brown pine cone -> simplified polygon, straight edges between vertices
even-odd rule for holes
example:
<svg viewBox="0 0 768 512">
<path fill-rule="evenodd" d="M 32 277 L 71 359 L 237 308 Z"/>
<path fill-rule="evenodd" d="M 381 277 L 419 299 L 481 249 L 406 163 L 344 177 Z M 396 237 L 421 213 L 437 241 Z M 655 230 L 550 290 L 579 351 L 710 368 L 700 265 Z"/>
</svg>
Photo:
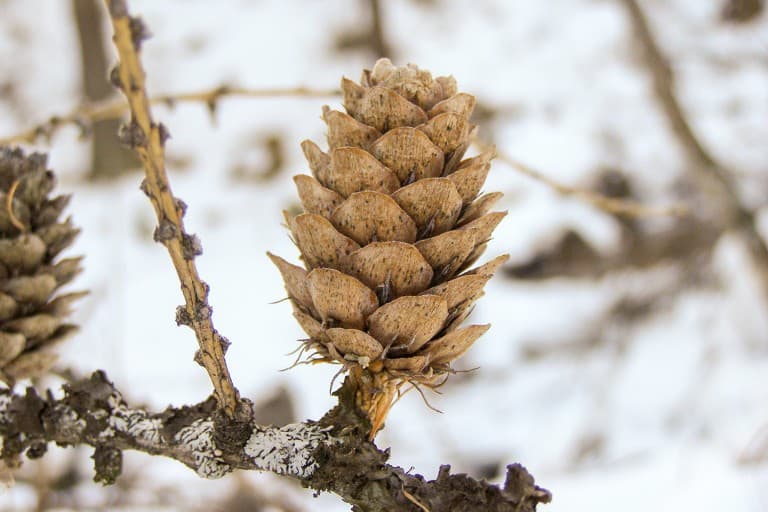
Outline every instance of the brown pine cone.
<svg viewBox="0 0 768 512">
<path fill-rule="evenodd" d="M 79 232 L 68 218 L 62 222 L 59 218 L 69 202 L 70 196 L 49 196 L 55 185 L 54 174 L 46 169 L 46 155 L 34 153 L 26 157 L 20 149 L 0 148 L 0 380 L 12 386 L 16 380 L 40 376 L 48 370 L 57 358 L 55 346 L 77 330 L 76 326 L 66 322 L 73 302 L 82 296 L 83 292 L 57 294 L 58 289 L 72 280 L 80 271 L 81 258 L 58 259 L 60 252 L 70 245 Z"/>
<path fill-rule="evenodd" d="M 358 382 L 357 403 L 371 420 L 373 437 L 380 427 L 402 384 L 434 386 L 451 373 L 451 362 L 461 355 L 489 328 L 488 324 L 459 327 L 483 292 L 484 285 L 508 256 L 500 256 L 483 265 L 467 270 L 480 256 L 505 212 L 488 212 L 502 194 L 495 192 L 478 196 L 489 171 L 493 150 L 461 160 L 477 128 L 468 121 L 476 100 L 472 95 L 457 92 L 453 77 L 436 77 L 412 65 L 397 68 L 384 58 L 363 73 L 360 86 L 347 78 L 341 80 L 346 113 L 323 107 L 323 118 L 328 127 L 328 153 L 322 151 L 313 141 L 301 144 L 314 176 L 299 175 L 294 178 L 305 213 L 285 219 L 307 270 L 270 254 L 282 275 L 298 321 L 309 337 L 304 346 L 313 353 L 311 360 L 341 363 Z"/>
</svg>

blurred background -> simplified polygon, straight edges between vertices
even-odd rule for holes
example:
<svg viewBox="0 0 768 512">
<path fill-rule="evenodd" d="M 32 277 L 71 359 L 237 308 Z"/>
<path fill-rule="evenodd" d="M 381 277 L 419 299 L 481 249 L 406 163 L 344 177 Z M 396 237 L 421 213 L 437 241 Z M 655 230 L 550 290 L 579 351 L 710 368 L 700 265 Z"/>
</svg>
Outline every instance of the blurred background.
<svg viewBox="0 0 768 512">
<path fill-rule="evenodd" d="M 763 0 L 333 0 L 319 3 L 308 0 L 131 0 L 130 8 L 144 19 L 153 37 L 142 46 L 150 96 L 200 93 L 234 85 L 253 91 L 280 88 L 336 89 L 342 75 L 355 79 L 380 56 L 456 77 L 461 90 L 477 95 L 480 139 L 569 188 L 558 190 L 525 176 L 509 162 L 496 161 L 485 189 L 505 192 L 501 207 L 509 211 L 486 255 L 511 254 L 473 313 L 473 322 L 494 325 L 458 364 L 462 372 L 427 400 L 443 414 L 428 409 L 417 392 L 406 395 L 394 408 L 376 444 L 391 448 L 392 462 L 434 479 L 440 463 L 479 478 L 500 481 L 506 464 L 520 461 L 555 497 L 550 510 L 768 511 L 768 194 L 768 20 Z M 58 367 L 60 377 L 40 384 L 55 387 L 68 377 L 104 368 L 131 403 L 156 409 L 201 401 L 211 392 L 208 378 L 192 360 L 196 345 L 192 332 L 175 326 L 174 309 L 183 300 L 168 255 L 152 239 L 154 212 L 138 187 L 142 172 L 114 136 L 119 119 L 52 124 L 50 119 L 117 96 L 105 79 L 115 59 L 101 2 L 90 0 L 0 0 L 0 140 L 48 152 L 62 192 L 75 194 L 69 212 L 83 231 L 69 255 L 85 254 L 85 272 L 71 287 L 91 290 L 76 314 L 82 332 L 67 343 Z M 291 176 L 308 172 L 298 144 L 307 137 L 325 145 L 321 106 L 340 107 L 338 96 L 222 96 L 214 103 L 177 101 L 156 106 L 154 116 L 169 127 L 168 168 L 175 194 L 188 203 L 187 228 L 201 238 L 205 253 L 196 263 L 209 285 L 216 327 L 233 342 L 227 356 L 236 386 L 257 404 L 265 424 L 320 418 L 334 403 L 328 388 L 336 367 L 290 367 L 300 333 L 286 302 L 280 277 L 264 255 L 267 250 L 297 262 L 298 255 L 281 224 L 281 211 L 299 206 Z M 292 482 L 266 474 L 235 474 L 214 482 L 203 481 L 177 462 L 126 452 L 123 478 L 107 489 L 93 483 L 89 449 L 52 449 L 42 461 L 25 462 L 13 485 L 0 491 L 1 511 L 88 510 L 348 511 L 335 496 L 316 496 Z M 583 200 L 584 191 L 636 201 L 657 210 L 655 215 L 614 214 Z M 671 204 L 688 208 L 688 215 L 657 214 Z"/>
</svg>

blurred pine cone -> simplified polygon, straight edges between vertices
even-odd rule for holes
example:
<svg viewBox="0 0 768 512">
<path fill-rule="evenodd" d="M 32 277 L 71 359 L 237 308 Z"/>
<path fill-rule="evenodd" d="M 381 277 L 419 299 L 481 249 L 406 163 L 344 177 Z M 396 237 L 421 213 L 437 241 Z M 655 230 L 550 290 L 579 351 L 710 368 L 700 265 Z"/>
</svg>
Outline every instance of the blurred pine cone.
<svg viewBox="0 0 768 512">
<path fill-rule="evenodd" d="M 314 176 L 299 175 L 294 178 L 305 213 L 285 218 L 307 270 L 270 254 L 282 275 L 298 321 L 309 337 L 304 346 L 314 355 L 310 360 L 342 363 L 358 383 L 357 405 L 368 414 L 375 436 L 402 384 L 434 386 L 451 372 L 450 364 L 490 327 L 486 324 L 460 327 L 494 271 L 508 258 L 502 255 L 477 268 L 466 270 L 483 252 L 492 232 L 506 213 L 489 211 L 502 194 L 497 192 L 478 196 L 489 171 L 493 150 L 462 160 L 476 129 L 468 120 L 476 99 L 467 93 L 457 93 L 453 77 L 433 77 L 415 66 L 397 67 L 384 58 L 362 74 L 361 86 L 348 79 L 341 80 L 346 113 L 323 107 L 323 118 L 328 127 L 328 154 L 310 140 L 301 144 Z"/>
<path fill-rule="evenodd" d="M 59 218 L 71 196 L 48 197 L 55 185 L 55 177 L 51 171 L 46 170 L 46 155 L 34 153 L 27 157 L 20 149 L 0 148 L 0 287 L 0 380 L 12 386 L 17 379 L 37 377 L 47 371 L 56 360 L 55 345 L 74 332 L 77 327 L 66 322 L 72 302 L 82 296 L 82 292 L 56 295 L 56 291 L 75 277 L 80 271 L 81 258 L 56 259 L 60 252 L 70 245 L 79 232 L 68 219 L 61 222 Z"/>
</svg>

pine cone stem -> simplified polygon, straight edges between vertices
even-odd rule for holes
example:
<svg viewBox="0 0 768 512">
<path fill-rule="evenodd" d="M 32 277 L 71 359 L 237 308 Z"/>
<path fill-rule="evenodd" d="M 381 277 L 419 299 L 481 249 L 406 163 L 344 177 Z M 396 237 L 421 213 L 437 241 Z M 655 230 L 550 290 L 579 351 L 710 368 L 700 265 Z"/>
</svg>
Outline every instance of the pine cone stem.
<svg viewBox="0 0 768 512">
<path fill-rule="evenodd" d="M 121 134 L 123 138 L 137 153 L 143 165 L 146 175 L 142 187 L 152 203 L 158 218 L 159 226 L 155 233 L 155 239 L 166 246 L 178 275 L 185 300 L 183 319 L 194 329 L 199 345 L 199 361 L 208 373 L 214 387 L 219 404 L 230 417 L 234 417 L 238 405 L 239 395 L 230 377 L 224 356 L 225 340 L 214 328 L 211 317 L 211 309 L 207 301 L 208 287 L 199 277 L 193 258 L 201 252 L 197 239 L 185 232 L 182 217 L 185 210 L 181 202 L 173 196 L 164 165 L 164 143 L 168 133 L 162 124 L 153 121 L 148 97 L 145 86 L 145 75 L 139 57 L 139 49 L 146 32 L 141 20 L 130 16 L 124 0 L 105 0 L 114 30 L 113 40 L 121 62 L 112 73 L 112 81 L 124 94 L 128 102 L 132 117 L 131 122 Z"/>
</svg>

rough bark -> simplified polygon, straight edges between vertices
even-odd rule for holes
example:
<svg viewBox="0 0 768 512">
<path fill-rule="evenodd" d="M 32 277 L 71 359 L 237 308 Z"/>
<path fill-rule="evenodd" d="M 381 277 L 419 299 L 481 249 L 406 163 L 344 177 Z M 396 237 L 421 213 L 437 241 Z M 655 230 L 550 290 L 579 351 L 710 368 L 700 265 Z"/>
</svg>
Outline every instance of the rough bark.
<svg viewBox="0 0 768 512">
<path fill-rule="evenodd" d="M 535 485 L 532 477 L 520 464 L 508 465 L 506 482 L 501 488 L 460 474 L 450 474 L 450 466 L 442 466 L 435 481 L 387 464 L 388 450 L 380 450 L 366 439 L 367 426 L 354 407 L 354 389 L 348 380 L 337 393 L 340 404 L 317 422 L 310 421 L 278 427 L 257 425 L 252 419 L 231 419 L 217 409 L 213 398 L 198 404 L 154 413 L 129 407 L 103 372 L 97 371 L 88 378 L 65 385 L 63 397 L 55 397 L 50 391 L 43 397 L 30 387 L 22 394 L 7 390 L 0 391 L 0 435 L 3 441 L 2 458 L 10 466 L 19 464 L 22 453 L 29 458 L 43 457 L 50 442 L 65 446 L 86 444 L 95 447 L 95 481 L 112 484 L 121 472 L 123 450 L 135 450 L 171 458 L 183 463 L 205 478 L 220 478 L 234 469 L 270 471 L 298 479 L 304 486 L 337 494 L 356 511 L 533 511 L 538 504 L 550 501 L 549 492 Z M 243 407 L 250 410 L 250 402 L 243 401 Z"/>
</svg>

